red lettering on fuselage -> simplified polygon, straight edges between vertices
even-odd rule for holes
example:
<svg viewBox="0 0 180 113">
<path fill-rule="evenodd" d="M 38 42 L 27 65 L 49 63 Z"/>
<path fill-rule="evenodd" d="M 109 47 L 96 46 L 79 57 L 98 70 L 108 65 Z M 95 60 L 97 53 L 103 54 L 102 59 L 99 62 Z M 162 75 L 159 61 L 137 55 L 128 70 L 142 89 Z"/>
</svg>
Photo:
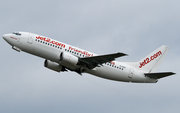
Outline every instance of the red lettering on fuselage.
<svg viewBox="0 0 180 113">
<path fill-rule="evenodd" d="M 17 40 L 17 38 L 11 37 L 10 38 Z"/>
<path fill-rule="evenodd" d="M 65 44 L 60 43 L 48 38 L 39 36 L 35 38 L 37 39 L 41 39 L 39 40 L 45 41 L 49 43 L 51 43 L 61 47 L 65 48 Z"/>
<path fill-rule="evenodd" d="M 78 49 L 74 48 L 70 46 L 69 45 L 69 50 L 77 52 L 87 56 L 88 57 L 93 56 L 93 54 L 91 54 L 86 51 L 82 51 Z"/>
<path fill-rule="evenodd" d="M 69 50 L 77 52 L 87 56 L 88 57 L 93 56 L 93 54 L 88 53 L 90 52 L 80 50 L 76 48 L 74 48 L 70 46 L 69 45 Z M 113 65 L 115 65 L 115 62 L 111 61 L 110 63 Z"/>
<path fill-rule="evenodd" d="M 111 61 L 111 64 L 115 65 L 115 62 Z"/>
</svg>

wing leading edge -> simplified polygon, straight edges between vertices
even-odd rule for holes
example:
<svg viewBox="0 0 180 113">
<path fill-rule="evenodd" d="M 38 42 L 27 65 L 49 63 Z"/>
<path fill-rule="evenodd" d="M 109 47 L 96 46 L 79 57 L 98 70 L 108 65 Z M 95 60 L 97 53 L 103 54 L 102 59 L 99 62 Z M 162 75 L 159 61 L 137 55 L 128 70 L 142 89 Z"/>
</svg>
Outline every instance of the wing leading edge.
<svg viewBox="0 0 180 113">
<path fill-rule="evenodd" d="M 116 54 L 111 54 L 96 56 L 81 58 L 79 58 L 80 64 L 81 65 L 88 67 L 90 69 L 92 69 L 103 64 L 104 63 L 109 62 L 115 60 L 115 58 L 122 57 L 123 56 L 127 56 L 127 54 L 121 53 L 114 53 Z"/>
</svg>

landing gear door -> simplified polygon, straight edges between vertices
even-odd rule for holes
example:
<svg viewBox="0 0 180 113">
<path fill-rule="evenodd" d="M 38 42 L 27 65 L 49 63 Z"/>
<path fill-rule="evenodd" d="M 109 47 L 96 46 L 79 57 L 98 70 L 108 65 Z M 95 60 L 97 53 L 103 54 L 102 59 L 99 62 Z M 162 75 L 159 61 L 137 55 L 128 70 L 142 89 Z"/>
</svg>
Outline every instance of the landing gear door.
<svg viewBox="0 0 180 113">
<path fill-rule="evenodd" d="M 29 34 L 28 38 L 27 43 L 32 44 L 33 43 L 33 39 L 34 35 L 33 34 Z"/>
</svg>

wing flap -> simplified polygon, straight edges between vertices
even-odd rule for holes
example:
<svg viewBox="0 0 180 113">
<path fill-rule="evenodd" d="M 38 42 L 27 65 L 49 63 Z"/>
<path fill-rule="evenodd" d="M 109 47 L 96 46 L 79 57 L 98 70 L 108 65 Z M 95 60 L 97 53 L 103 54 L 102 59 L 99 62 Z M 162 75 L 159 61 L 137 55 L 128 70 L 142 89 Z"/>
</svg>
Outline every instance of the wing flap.
<svg viewBox="0 0 180 113">
<path fill-rule="evenodd" d="M 163 72 L 159 73 L 144 73 L 146 77 L 147 76 L 151 78 L 158 79 L 172 75 L 176 74 L 177 73 L 169 72 Z"/>
</svg>

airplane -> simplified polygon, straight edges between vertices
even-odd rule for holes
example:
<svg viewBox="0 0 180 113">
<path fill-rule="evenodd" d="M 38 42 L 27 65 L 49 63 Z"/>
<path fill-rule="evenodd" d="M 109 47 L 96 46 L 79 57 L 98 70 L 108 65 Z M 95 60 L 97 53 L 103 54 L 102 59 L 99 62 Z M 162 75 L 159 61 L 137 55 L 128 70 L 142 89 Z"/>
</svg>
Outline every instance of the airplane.
<svg viewBox="0 0 180 113">
<path fill-rule="evenodd" d="M 112 54 L 100 55 L 69 45 L 41 35 L 31 33 L 27 32 L 12 32 L 14 33 L 5 34 L 3 35 L 3 39 L 13 47 L 11 48 L 19 52 L 22 51 L 35 55 L 44 59 L 45 59 L 44 64 L 45 67 L 54 71 L 59 72 L 64 72 L 69 70 L 72 71 L 76 72 L 81 75 L 83 74 L 81 73 L 87 73 L 103 78 L 116 81 L 135 83 L 157 83 L 159 79 L 175 74 L 176 73 L 170 72 L 156 72 L 163 60 L 170 48 L 164 45 L 163 45 L 151 53 L 141 60 L 137 62 L 119 62 L 114 60 L 119 57 L 127 56 L 127 54 L 120 52 L 114 53 Z"/>
</svg>

